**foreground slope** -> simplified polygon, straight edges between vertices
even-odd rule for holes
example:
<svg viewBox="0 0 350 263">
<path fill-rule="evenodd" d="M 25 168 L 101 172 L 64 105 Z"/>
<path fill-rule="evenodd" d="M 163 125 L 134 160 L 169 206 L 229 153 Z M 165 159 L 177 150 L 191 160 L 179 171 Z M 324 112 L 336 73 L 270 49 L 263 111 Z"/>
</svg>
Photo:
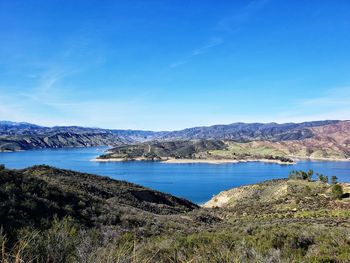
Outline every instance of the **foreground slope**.
<svg viewBox="0 0 350 263">
<path fill-rule="evenodd" d="M 69 216 L 75 220 L 79 225 L 88 227 L 97 226 L 115 226 L 115 231 L 130 230 L 136 226 L 141 227 L 149 221 L 156 221 L 155 225 L 161 228 L 166 219 L 166 215 L 172 215 L 187 212 L 198 207 L 189 201 L 133 184 L 114 180 L 105 177 L 81 173 L 44 166 L 36 166 L 21 170 L 0 169 L 0 181 L 1 185 L 0 192 L 0 223 L 7 231 L 29 226 L 42 228 L 49 227 L 54 216 L 61 218 Z"/>
<path fill-rule="evenodd" d="M 1 224 L 4 228 L 0 234 L 0 242 L 3 246 L 0 261 L 5 262 L 101 262 L 280 262 L 350 262 L 350 184 L 330 184 L 318 181 L 289 179 L 267 181 L 259 184 L 245 186 L 222 192 L 206 204 L 204 208 L 200 208 L 188 201 L 135 185 L 106 178 L 43 166 L 38 166 L 18 171 L 0 169 L 0 201 Z M 335 185 L 343 187 L 343 194 L 334 196 L 333 189 Z"/>
</svg>

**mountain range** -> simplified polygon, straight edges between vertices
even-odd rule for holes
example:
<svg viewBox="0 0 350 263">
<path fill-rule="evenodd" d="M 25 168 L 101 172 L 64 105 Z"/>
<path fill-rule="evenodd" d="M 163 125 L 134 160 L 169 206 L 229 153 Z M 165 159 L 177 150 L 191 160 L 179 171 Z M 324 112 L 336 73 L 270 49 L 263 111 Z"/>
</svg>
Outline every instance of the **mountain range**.
<svg viewBox="0 0 350 263">
<path fill-rule="evenodd" d="M 306 158 L 325 158 L 346 159 L 350 158 L 350 121 L 327 120 L 298 123 L 236 123 L 225 125 L 217 125 L 205 127 L 197 127 L 176 131 L 159 131 L 123 130 L 92 128 L 73 126 L 64 126 L 46 127 L 23 122 L 19 123 L 6 121 L 0 121 L 0 151 L 13 151 L 43 148 L 80 147 L 98 146 L 105 145 L 116 147 L 128 145 L 138 145 L 169 141 L 212 140 L 221 140 L 244 150 L 259 149 L 269 148 L 268 152 L 280 153 L 276 155 Z M 209 149 L 213 151 L 222 149 Z"/>
</svg>

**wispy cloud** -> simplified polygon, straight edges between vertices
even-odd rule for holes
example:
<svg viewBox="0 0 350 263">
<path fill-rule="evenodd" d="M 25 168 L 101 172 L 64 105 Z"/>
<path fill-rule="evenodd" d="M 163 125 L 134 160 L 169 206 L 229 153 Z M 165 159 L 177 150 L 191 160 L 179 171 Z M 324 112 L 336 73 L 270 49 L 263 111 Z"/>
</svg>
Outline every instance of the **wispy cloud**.
<svg viewBox="0 0 350 263">
<path fill-rule="evenodd" d="M 280 112 L 276 117 L 280 122 L 318 120 L 331 119 L 350 120 L 350 87 L 344 87 L 331 89 L 316 97 L 300 100 L 295 102 L 295 104 L 290 106 L 290 108 L 288 111 Z"/>
<path fill-rule="evenodd" d="M 5 96 L 0 97 L 0 119 L 19 121 L 29 121 L 45 125 L 53 124 L 53 122 L 64 124 L 65 119 L 57 116 L 49 118 L 51 113 L 56 110 L 55 104 L 62 103 L 66 96 L 63 89 L 59 84 L 69 74 L 66 70 L 58 69 L 48 69 L 44 71 L 36 74 L 34 83 L 24 88 L 19 92 L 17 92 L 9 86 L 3 89 L 8 91 Z"/>
<path fill-rule="evenodd" d="M 224 17 L 220 20 L 218 22 L 217 26 L 218 30 L 229 31 L 236 31 L 240 29 L 242 25 L 246 23 L 260 10 L 265 7 L 268 3 L 272 1 L 273 0 L 254 0 L 249 2 L 249 3 L 239 10 L 232 13 L 231 15 Z"/>
<path fill-rule="evenodd" d="M 192 59 L 197 56 L 201 55 L 209 51 L 210 49 L 220 45 L 224 43 L 224 42 L 223 38 L 219 37 L 214 37 L 210 39 L 203 45 L 193 50 L 190 55 L 189 55 L 181 60 L 175 62 L 170 64 L 169 66 L 172 68 L 175 68 L 183 65 L 187 63 Z"/>
<path fill-rule="evenodd" d="M 190 58 L 189 56 L 189 58 L 179 61 L 171 63 L 169 66 L 171 68 L 176 68 L 181 66 L 184 65 L 189 62 Z"/>
<path fill-rule="evenodd" d="M 2 96 L 4 95 L 0 96 L 0 118 L 4 120 L 19 120 L 22 116 L 22 111 L 18 106 L 11 103 L 11 98 L 8 96 Z"/>
<path fill-rule="evenodd" d="M 57 98 L 50 98 L 46 101 L 42 101 L 34 96 L 28 97 L 25 99 L 19 100 L 16 94 L 10 94 L 6 96 L 0 96 L 0 120 L 23 121 L 30 122 L 46 126 L 67 125 L 73 125 L 116 128 L 138 128 L 138 116 L 142 119 L 143 114 L 148 111 L 140 99 L 131 99 L 127 100 L 123 98 L 117 99 L 112 97 L 101 100 L 97 99 L 91 100 L 81 100 L 78 98 L 71 98 L 68 96 Z"/>
<path fill-rule="evenodd" d="M 3 89 L 10 91 L 5 94 L 0 94 L 0 120 L 25 121 L 47 126 L 64 125 L 74 125 L 119 128 L 125 127 L 132 128 L 137 128 L 137 122 L 129 116 L 141 116 L 146 110 L 142 101 L 142 96 L 134 96 L 129 98 L 121 97 L 117 98 L 113 95 L 108 96 L 102 100 L 97 98 L 84 99 L 71 92 L 72 87 L 65 86 L 65 80 L 74 72 L 60 69 L 50 69 L 38 76 L 36 85 L 27 88 L 25 92 L 18 93 L 15 91 L 12 92 L 10 86 Z"/>
<path fill-rule="evenodd" d="M 226 16 L 218 21 L 216 27 L 216 31 L 220 32 L 221 36 L 212 37 L 203 45 L 195 49 L 187 56 L 179 60 L 174 62 L 169 65 L 170 68 L 176 68 L 186 64 L 191 61 L 195 57 L 201 55 L 207 52 L 211 49 L 224 43 L 224 36 L 222 36 L 223 32 L 227 32 L 238 31 L 244 23 L 246 23 L 261 9 L 272 0 L 255 0 L 251 1 L 241 9 L 232 13 L 232 15 Z"/>
<path fill-rule="evenodd" d="M 345 88 L 340 88 L 332 89 L 328 91 L 322 96 L 309 99 L 301 101 L 302 104 L 306 106 L 319 107 L 337 107 L 350 106 L 350 87 L 343 87 Z M 350 116 L 350 112 L 349 110 L 349 114 Z"/>
<path fill-rule="evenodd" d="M 210 49 L 217 46 L 222 44 L 225 41 L 221 38 L 219 37 L 215 37 L 211 39 L 206 44 L 198 48 L 193 51 L 192 56 L 197 56 L 202 54 L 206 52 Z"/>
<path fill-rule="evenodd" d="M 37 76 L 37 84 L 25 92 L 18 94 L 26 99 L 38 102 L 38 103 L 49 104 L 58 100 L 59 100 L 62 95 L 62 86 L 59 85 L 64 79 L 74 72 L 61 69 L 50 69 Z"/>
</svg>

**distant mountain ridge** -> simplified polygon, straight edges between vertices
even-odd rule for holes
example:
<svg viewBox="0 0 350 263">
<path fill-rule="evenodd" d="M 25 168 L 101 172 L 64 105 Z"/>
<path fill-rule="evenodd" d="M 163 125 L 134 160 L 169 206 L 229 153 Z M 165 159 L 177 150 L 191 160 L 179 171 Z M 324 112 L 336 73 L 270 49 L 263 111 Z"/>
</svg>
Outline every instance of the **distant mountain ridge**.
<svg viewBox="0 0 350 263">
<path fill-rule="evenodd" d="M 297 123 L 287 123 L 283 124 L 273 123 L 236 123 L 225 125 L 218 125 L 203 127 L 197 127 L 174 131 L 160 131 L 126 130 L 91 128 L 75 126 L 64 126 L 46 127 L 24 122 L 19 123 L 7 121 L 0 121 L 0 151 L 12 151 L 25 150 L 39 148 L 83 147 L 108 145 L 109 146 L 116 146 L 158 140 L 162 141 L 181 140 L 204 139 L 227 140 L 238 142 L 263 141 L 279 142 L 284 141 L 299 141 L 314 138 L 316 133 L 314 128 L 319 127 L 324 127 L 328 125 L 335 125 L 339 123 L 348 123 L 345 121 L 331 120 Z"/>
<path fill-rule="evenodd" d="M 0 151 L 11 151 L 26 150 L 40 148 L 51 148 L 74 147 L 83 147 L 107 145 L 112 146 L 120 145 L 145 140 L 153 132 L 135 131 L 128 130 L 118 131 L 96 128 L 90 128 L 75 126 L 62 126 L 48 127 L 40 126 L 28 123 L 17 123 L 2 121 L 0 124 Z"/>
<path fill-rule="evenodd" d="M 339 120 L 327 120 L 323 121 L 317 121 L 298 123 L 286 123 L 282 124 L 274 123 L 236 123 L 225 125 L 218 125 L 203 127 L 198 127 L 190 128 L 178 131 L 168 132 L 160 136 L 161 139 L 224 139 L 242 142 L 257 140 L 282 141 L 287 140 L 298 140 L 312 137 L 313 135 L 309 128 L 333 124 L 340 122 Z"/>
</svg>

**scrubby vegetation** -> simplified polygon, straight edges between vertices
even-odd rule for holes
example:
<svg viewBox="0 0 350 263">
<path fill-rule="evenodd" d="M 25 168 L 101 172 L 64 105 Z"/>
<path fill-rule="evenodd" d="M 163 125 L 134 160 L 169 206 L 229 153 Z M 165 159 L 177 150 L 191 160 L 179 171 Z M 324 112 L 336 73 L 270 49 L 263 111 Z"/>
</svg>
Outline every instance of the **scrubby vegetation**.
<svg viewBox="0 0 350 263">
<path fill-rule="evenodd" d="M 105 177 L 86 174 L 44 166 L 36 166 L 23 170 L 14 170 L 4 169 L 0 170 L 0 223 L 10 240 L 15 239 L 18 229 L 29 227 L 36 229 L 49 229 L 54 218 L 60 220 L 65 217 L 70 217 L 73 222 L 80 226 L 89 228 L 94 227 L 113 227 L 116 232 L 122 232 L 137 227 L 143 230 L 148 225 L 152 231 L 160 231 L 167 226 L 167 218 L 173 215 L 190 211 L 198 207 L 189 201 L 133 184 L 114 180 Z M 175 217 L 174 224 L 178 223 Z"/>
<path fill-rule="evenodd" d="M 341 199 L 343 196 L 343 190 L 342 186 L 338 184 L 334 184 L 331 189 L 332 193 L 334 198 L 339 199 Z"/>
<path fill-rule="evenodd" d="M 289 173 L 289 177 L 290 179 L 299 180 L 304 180 L 311 181 L 314 173 L 313 169 L 306 172 L 302 170 L 298 171 L 297 171 L 294 170 Z"/>
<path fill-rule="evenodd" d="M 301 170 L 299 171 L 291 171 L 289 175 L 289 179 L 298 180 L 306 180 L 310 182 L 312 181 L 312 177 L 314 173 L 312 169 L 307 172 Z M 330 190 L 334 199 L 340 199 L 344 196 L 343 189 L 342 185 L 338 184 L 336 176 L 332 176 L 331 179 L 331 186 Z M 319 182 L 323 183 L 328 185 L 329 181 L 329 177 L 325 175 L 318 173 L 316 173 Z M 311 189 L 308 185 L 307 187 L 308 193 L 309 191 L 310 193 Z"/>
<path fill-rule="evenodd" d="M 349 229 L 345 227 L 299 224 L 291 223 L 287 225 L 283 224 L 276 224 L 266 225 L 250 224 L 243 227 L 235 226 L 222 230 L 199 232 L 188 235 L 181 233 L 168 234 L 159 236 L 154 236 L 144 239 L 131 233 L 127 233 L 119 236 L 110 236 L 109 232 L 78 230 L 68 218 L 62 221 L 55 221 L 51 228 L 43 232 L 36 232 L 24 231 L 19 242 L 13 247 L 12 251 L 8 250 L 4 241 L 3 245 L 2 262 L 80 262 L 84 263 L 107 262 L 194 262 L 198 263 L 207 262 L 349 262 L 350 257 L 349 246 Z M 7 238 L 0 234 L 0 241 Z"/>
<path fill-rule="evenodd" d="M 330 184 L 313 179 L 313 171 L 292 171 L 289 179 L 273 180 L 254 185 L 244 186 L 220 193 L 210 201 L 206 207 L 200 209 L 191 202 L 135 185 L 106 178 L 43 166 L 39 166 L 17 171 L 0 166 L 0 217 L 1 221 L 0 240 L 1 250 L 0 261 L 5 263 L 20 262 L 82 262 L 86 263 L 107 262 L 246 262 L 350 262 L 350 216 L 349 185 L 336 182 L 335 177 Z"/>
</svg>

